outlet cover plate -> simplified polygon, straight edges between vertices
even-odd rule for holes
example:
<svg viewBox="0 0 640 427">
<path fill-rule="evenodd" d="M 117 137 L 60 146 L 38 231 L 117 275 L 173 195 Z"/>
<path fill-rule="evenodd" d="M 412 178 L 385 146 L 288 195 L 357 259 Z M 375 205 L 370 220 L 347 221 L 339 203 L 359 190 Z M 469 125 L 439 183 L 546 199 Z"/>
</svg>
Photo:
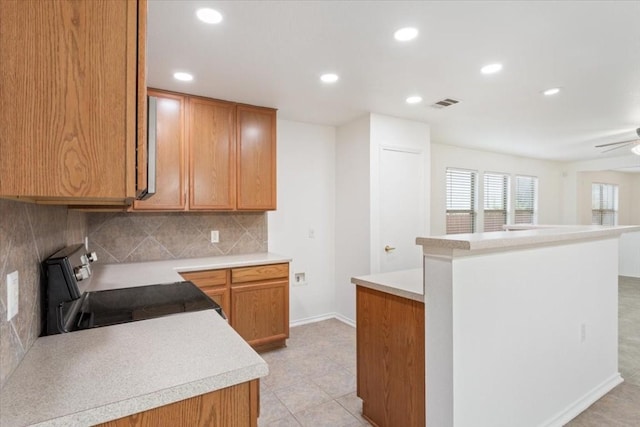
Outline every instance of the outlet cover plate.
<svg viewBox="0 0 640 427">
<path fill-rule="evenodd" d="M 210 239 L 211 243 L 219 243 L 219 231 L 217 230 L 211 230 L 211 235 Z"/>
<path fill-rule="evenodd" d="M 9 321 L 18 313 L 19 303 L 19 274 L 17 270 L 7 275 L 7 321 Z"/>
<path fill-rule="evenodd" d="M 295 273 L 294 276 L 294 281 L 293 285 L 296 286 L 300 286 L 307 285 L 306 279 L 306 275 L 303 271 L 302 273 Z"/>
</svg>

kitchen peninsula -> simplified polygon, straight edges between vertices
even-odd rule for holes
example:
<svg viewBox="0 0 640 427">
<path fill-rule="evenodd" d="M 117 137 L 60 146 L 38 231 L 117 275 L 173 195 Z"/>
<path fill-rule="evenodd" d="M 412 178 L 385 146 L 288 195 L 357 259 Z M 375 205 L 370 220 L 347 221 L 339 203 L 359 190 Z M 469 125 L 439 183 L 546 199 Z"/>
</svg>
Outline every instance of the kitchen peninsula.
<svg viewBox="0 0 640 427">
<path fill-rule="evenodd" d="M 605 227 L 601 226 L 540 226 L 535 229 L 416 238 L 417 243 L 423 247 L 424 261 L 425 401 L 426 425 L 448 427 L 562 426 L 622 381 L 618 368 L 618 246 L 621 233 L 640 231 L 640 226 Z M 406 298 L 406 279 L 396 290 L 385 274 L 351 279 L 359 286 Z"/>
<path fill-rule="evenodd" d="M 618 241 L 621 233 L 639 231 L 640 227 L 566 226 L 513 231 L 454 235 L 416 239 L 423 246 L 425 279 L 427 425 L 450 426 L 562 426 L 622 381 L 618 368 L 618 318 Z"/>
</svg>

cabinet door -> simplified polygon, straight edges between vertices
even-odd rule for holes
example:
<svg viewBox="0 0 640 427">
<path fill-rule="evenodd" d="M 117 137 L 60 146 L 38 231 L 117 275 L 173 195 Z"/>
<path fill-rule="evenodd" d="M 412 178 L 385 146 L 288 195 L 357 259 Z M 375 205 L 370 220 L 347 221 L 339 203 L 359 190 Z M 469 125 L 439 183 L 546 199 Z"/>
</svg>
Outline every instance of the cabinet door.
<svg viewBox="0 0 640 427">
<path fill-rule="evenodd" d="M 91 200 L 121 202 L 136 195 L 136 145 L 138 8 L 138 2 L 123 0 L 66 1 L 31 1 L 1 0 L 0 5 L 0 50 L 2 57 L 0 76 L 0 196 L 20 196 L 37 200 L 60 200 L 64 203 L 86 203 Z"/>
<path fill-rule="evenodd" d="M 276 210 L 276 110 L 266 108 L 238 105 L 237 110 L 237 132 L 238 166 L 237 210 Z"/>
<path fill-rule="evenodd" d="M 189 210 L 235 210 L 236 199 L 235 161 L 235 108 L 233 103 L 190 97 L 188 107 L 189 122 L 188 126 L 189 164 Z"/>
<path fill-rule="evenodd" d="M 383 427 L 396 426 L 425 426 L 425 340 L 424 304 L 419 302 L 363 287 L 357 285 L 356 290 L 357 378 L 357 393 L 363 402 L 363 414 L 376 425 Z"/>
<path fill-rule="evenodd" d="M 146 64 L 147 48 L 146 38 L 147 28 L 147 0 L 138 0 L 138 31 L 137 64 L 138 69 L 137 76 L 137 122 L 136 165 L 128 165 L 127 168 L 135 166 L 136 172 L 136 198 L 148 189 L 148 140 L 147 136 L 148 130 L 147 122 L 148 118 L 147 103 L 147 68 Z"/>
<path fill-rule="evenodd" d="M 133 205 L 133 210 L 184 210 L 186 206 L 185 169 L 185 134 L 184 130 L 185 98 L 180 95 L 149 89 L 148 94 L 157 98 L 157 138 L 156 173 L 156 193 L 147 200 L 135 201 Z"/>
<path fill-rule="evenodd" d="M 230 325 L 251 345 L 256 347 L 279 341 L 283 344 L 289 334 L 289 313 L 288 280 L 261 283 L 245 284 L 231 287 L 231 296 L 232 306 L 231 311 L 233 320 Z"/>
<path fill-rule="evenodd" d="M 229 280 L 230 270 L 226 269 L 220 270 L 206 270 L 180 273 L 183 278 L 192 282 L 213 300 L 221 306 L 231 324 L 231 312 L 230 299 Z"/>
<path fill-rule="evenodd" d="M 206 295 L 214 301 L 221 307 L 225 314 L 230 324 L 232 320 L 230 306 L 230 293 L 228 287 L 207 287 L 201 289 Z"/>
</svg>

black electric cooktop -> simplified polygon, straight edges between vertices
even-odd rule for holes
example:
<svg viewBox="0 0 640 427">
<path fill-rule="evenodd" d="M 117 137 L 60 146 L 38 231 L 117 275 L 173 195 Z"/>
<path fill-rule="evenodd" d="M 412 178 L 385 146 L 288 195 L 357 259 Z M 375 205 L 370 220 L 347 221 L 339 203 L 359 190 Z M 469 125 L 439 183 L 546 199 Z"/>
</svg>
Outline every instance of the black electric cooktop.
<svg viewBox="0 0 640 427">
<path fill-rule="evenodd" d="M 190 281 L 169 284 L 151 285 L 91 292 L 86 293 L 77 314 L 73 330 L 78 330 L 106 326 L 159 317 L 182 312 L 188 312 L 212 309 L 217 311 L 223 318 L 224 316 L 219 305 L 212 300 Z"/>
</svg>

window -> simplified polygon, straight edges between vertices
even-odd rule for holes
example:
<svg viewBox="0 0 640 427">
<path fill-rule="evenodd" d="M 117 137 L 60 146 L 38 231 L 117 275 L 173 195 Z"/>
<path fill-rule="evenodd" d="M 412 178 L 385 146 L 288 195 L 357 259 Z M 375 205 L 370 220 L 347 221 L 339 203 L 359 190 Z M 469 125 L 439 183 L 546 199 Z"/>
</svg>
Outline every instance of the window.
<svg viewBox="0 0 640 427">
<path fill-rule="evenodd" d="M 475 231 L 476 213 L 476 172 L 474 171 L 446 168 L 446 230 L 447 234 L 468 233 L 472 233 Z"/>
<path fill-rule="evenodd" d="M 515 191 L 515 224 L 537 224 L 537 198 L 538 180 L 536 177 L 528 176 L 516 176 Z"/>
<path fill-rule="evenodd" d="M 617 225 L 618 195 L 618 186 L 613 184 L 593 183 L 592 186 L 592 224 L 601 225 Z"/>
<path fill-rule="evenodd" d="M 484 231 L 503 231 L 503 225 L 507 224 L 508 212 L 509 176 L 504 174 L 490 173 L 484 173 Z"/>
</svg>

